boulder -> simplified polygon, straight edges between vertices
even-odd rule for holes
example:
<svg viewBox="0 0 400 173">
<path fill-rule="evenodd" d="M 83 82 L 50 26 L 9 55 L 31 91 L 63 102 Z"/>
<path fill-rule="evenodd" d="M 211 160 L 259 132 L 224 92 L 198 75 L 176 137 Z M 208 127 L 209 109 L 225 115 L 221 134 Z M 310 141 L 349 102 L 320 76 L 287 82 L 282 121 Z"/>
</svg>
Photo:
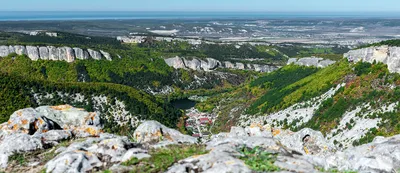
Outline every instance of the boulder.
<svg viewBox="0 0 400 173">
<path fill-rule="evenodd" d="M 177 56 L 176 57 L 164 59 L 164 60 L 168 66 L 172 67 L 176 69 L 178 69 L 182 68 L 182 69 L 186 68 L 185 64 L 182 59 L 183 58 L 181 58 Z"/>
<path fill-rule="evenodd" d="M 50 130 L 50 131 L 43 133 L 39 135 L 44 143 L 48 144 L 52 144 L 54 145 L 59 144 L 57 143 L 64 140 L 68 140 L 72 138 L 72 132 L 69 130 Z"/>
<path fill-rule="evenodd" d="M 133 135 L 137 142 L 142 143 L 157 143 L 161 141 L 168 141 L 174 143 L 172 144 L 185 143 L 192 143 L 192 144 L 197 142 L 197 139 L 193 137 L 186 135 L 181 134 L 179 131 L 169 128 L 156 121 L 145 121 L 145 122 L 138 126 Z"/>
<path fill-rule="evenodd" d="M 201 70 L 201 63 L 198 59 L 194 58 L 190 60 L 188 59 L 183 59 L 185 66 L 190 69 L 195 70 Z"/>
<path fill-rule="evenodd" d="M 38 60 L 40 58 L 39 51 L 38 47 L 36 46 L 26 46 L 27 54 L 30 59 L 34 61 Z"/>
<path fill-rule="evenodd" d="M 7 167 L 8 157 L 13 154 L 33 151 L 41 149 L 43 149 L 43 146 L 40 138 L 38 138 L 22 133 L 18 133 L 14 134 L 11 134 L 5 137 L 0 144 L 0 165 L 3 169 Z"/>
<path fill-rule="evenodd" d="M 94 153 L 99 154 L 104 158 L 107 157 L 107 160 L 102 159 L 103 161 L 112 162 L 121 162 L 125 156 L 125 158 L 129 157 L 124 155 L 128 152 L 128 150 L 136 146 L 137 145 L 129 141 L 127 137 L 115 137 L 115 138 L 103 140 L 96 145 L 89 148 L 89 152 L 90 151 Z"/>
<path fill-rule="evenodd" d="M 330 143 L 326 140 L 321 132 L 313 130 L 308 128 L 305 128 L 297 132 L 293 132 L 286 130 L 285 131 L 281 130 L 280 131 L 282 132 L 276 133 L 278 132 L 273 133 L 275 138 L 283 145 L 290 149 L 294 150 L 301 153 L 309 155 L 328 155 L 332 153 L 335 149 L 334 145 Z"/>
<path fill-rule="evenodd" d="M 129 149 L 122 157 L 121 162 L 125 162 L 128 161 L 133 158 L 136 158 L 140 160 L 145 158 L 149 158 L 152 157 L 148 154 L 148 151 L 143 149 L 137 148 L 131 148 L 133 149 Z"/>
<path fill-rule="evenodd" d="M 71 151 L 63 153 L 57 156 L 51 160 L 45 165 L 47 173 L 55 173 L 76 172 L 87 172 L 92 170 L 97 167 L 98 168 L 102 166 L 102 162 L 98 159 L 96 155 L 90 152 L 85 151 L 81 150 L 77 150 L 75 151 Z"/>
<path fill-rule="evenodd" d="M 62 105 L 58 106 L 44 106 L 36 108 L 36 111 L 40 113 L 47 118 L 50 119 L 55 122 L 62 128 L 66 129 L 71 128 L 82 127 L 86 125 L 97 127 L 101 127 L 100 121 L 100 117 L 97 113 L 84 111 L 83 109 L 75 108 L 69 105 Z"/>
<path fill-rule="evenodd" d="M 25 109 L 19 110 L 13 113 L 10 117 L 7 123 L 7 129 L 2 129 L 13 133 L 23 133 L 32 135 L 36 133 L 43 133 L 53 129 L 59 128 L 57 124 L 44 116 L 43 115 L 32 108 L 27 108 Z"/>
</svg>

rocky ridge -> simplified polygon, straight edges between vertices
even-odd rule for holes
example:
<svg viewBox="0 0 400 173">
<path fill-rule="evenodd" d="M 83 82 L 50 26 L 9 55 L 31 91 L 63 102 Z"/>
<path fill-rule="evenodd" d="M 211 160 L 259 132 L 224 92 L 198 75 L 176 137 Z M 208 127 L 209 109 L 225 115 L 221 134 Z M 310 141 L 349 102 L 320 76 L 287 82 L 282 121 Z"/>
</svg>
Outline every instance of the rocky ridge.
<svg viewBox="0 0 400 173">
<path fill-rule="evenodd" d="M 288 62 L 287 63 L 288 65 L 294 63 L 292 64 L 303 66 L 311 66 L 315 67 L 324 68 L 335 63 L 337 61 L 332 61 L 332 60 L 315 57 L 307 57 L 303 58 L 289 58 Z"/>
<path fill-rule="evenodd" d="M 168 58 L 164 59 L 167 64 L 172 67 L 176 69 L 187 69 L 198 70 L 211 71 L 220 68 L 236 69 L 241 70 L 250 70 L 260 72 L 271 72 L 276 70 L 279 68 L 276 66 L 271 65 L 249 64 L 244 64 L 239 62 L 233 63 L 228 61 L 224 61 L 222 62 L 212 58 L 201 59 L 197 58 L 184 58 L 180 57 L 176 57 Z"/>
<path fill-rule="evenodd" d="M 111 61 L 112 59 L 110 54 L 101 50 L 97 51 L 90 49 L 85 50 L 80 48 L 63 47 L 45 46 L 23 46 L 19 45 L 11 46 L 6 46 L 2 45 L 4 46 L 0 46 L 0 57 L 5 57 L 12 53 L 15 53 L 19 55 L 27 55 L 30 59 L 34 61 L 39 60 L 55 60 L 71 62 L 75 61 L 77 59 L 82 60 L 91 59 L 98 60 L 105 59 Z"/>
<path fill-rule="evenodd" d="M 400 73 L 400 47 L 392 47 L 385 45 L 383 46 L 377 46 L 364 48 L 360 49 L 352 50 L 347 53 L 344 54 L 344 57 L 348 59 L 351 62 L 357 62 L 362 61 L 371 63 L 376 62 L 381 62 L 388 65 L 388 68 L 389 72 L 394 73 Z"/>
<path fill-rule="evenodd" d="M 320 172 L 324 170 L 354 171 L 367 172 L 396 172 L 400 167 L 400 135 L 386 138 L 378 137 L 371 143 L 356 147 L 352 147 L 344 150 L 337 148 L 323 137 L 322 133 L 307 128 L 296 132 L 274 128 L 267 124 L 254 123 L 246 127 L 232 127 L 230 132 L 212 135 L 210 139 L 197 140 L 196 138 L 182 134 L 155 121 L 144 121 L 135 131 L 132 136 L 135 142 L 130 141 L 128 137 L 115 135 L 102 132 L 102 126 L 98 113 L 90 113 L 83 110 L 66 105 L 60 106 L 45 106 L 34 109 L 30 108 L 19 110 L 12 114 L 9 121 L 0 125 L 0 155 L 1 167 L 7 171 L 14 171 L 8 164 L 10 156 L 20 153 L 27 153 L 46 150 L 46 153 L 53 153 L 53 157 L 46 161 L 44 159 L 28 160 L 33 162 L 25 165 L 26 169 L 33 170 L 44 170 L 48 172 L 83 172 L 103 170 L 107 169 L 113 172 L 128 172 L 135 167 L 120 164 L 133 158 L 139 160 L 152 157 L 148 152 L 148 148 L 159 148 L 169 145 L 204 144 L 208 150 L 207 154 L 193 156 L 179 161 L 168 168 L 167 172 L 175 173 L 196 172 L 254 172 L 242 159 L 243 154 L 240 149 L 245 148 L 255 149 L 276 155 L 272 162 L 279 172 Z M 67 145 L 59 146 L 62 141 L 69 141 Z"/>
</svg>

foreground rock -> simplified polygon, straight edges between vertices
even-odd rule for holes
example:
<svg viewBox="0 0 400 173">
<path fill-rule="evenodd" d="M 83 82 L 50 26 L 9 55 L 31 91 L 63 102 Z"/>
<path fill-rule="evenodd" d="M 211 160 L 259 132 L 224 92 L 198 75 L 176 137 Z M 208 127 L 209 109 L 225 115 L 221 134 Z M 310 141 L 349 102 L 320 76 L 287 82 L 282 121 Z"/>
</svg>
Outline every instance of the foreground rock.
<svg viewBox="0 0 400 173">
<path fill-rule="evenodd" d="M 272 154 L 277 157 L 272 158 L 271 163 L 279 170 L 283 172 L 319 172 L 323 169 L 327 170 L 373 172 L 395 172 L 400 169 L 400 135 L 387 138 L 378 137 L 371 143 L 356 147 L 341 150 L 325 139 L 321 132 L 310 129 L 303 129 L 297 132 L 274 128 L 268 125 L 254 124 L 244 128 L 240 127 L 232 127 L 230 132 L 213 135 L 210 139 L 202 139 L 206 142 L 199 143 L 197 139 L 180 133 L 176 130 L 167 127 L 156 121 L 145 121 L 133 132 L 133 141 L 126 137 L 102 132 L 102 126 L 99 115 L 66 105 L 59 106 L 45 106 L 34 109 L 30 108 L 20 110 L 11 115 L 9 121 L 0 125 L 0 166 L 8 172 L 24 172 L 20 170 L 9 170 L 9 159 L 11 155 L 23 153 L 24 157 L 30 153 L 42 151 L 32 163 L 28 163 L 31 167 L 25 165 L 28 169 L 43 170 L 56 173 L 69 172 L 94 172 L 107 169 L 117 172 L 129 172 L 134 168 L 121 164 L 134 158 L 138 160 L 152 157 L 148 152 L 147 148 L 157 148 L 169 145 L 194 144 L 205 145 L 209 153 L 190 157 L 176 162 L 166 171 L 172 173 L 201 172 L 218 172 L 222 173 L 229 172 L 238 173 L 255 172 L 242 160 L 244 155 L 243 149 L 255 149 Z M 49 154 L 51 158 L 40 157 Z M 64 145 L 58 145 L 61 141 Z"/>
<path fill-rule="evenodd" d="M 271 65 L 249 64 L 244 64 L 239 62 L 233 63 L 232 63 L 228 61 L 221 62 L 215 59 L 211 58 L 202 59 L 196 58 L 191 58 L 171 57 L 173 58 L 168 58 L 163 60 L 167 63 L 166 64 L 176 69 L 187 69 L 198 70 L 211 71 L 217 68 L 226 68 L 231 69 L 246 70 L 250 70 L 260 72 L 270 72 L 274 71 L 278 69 L 278 67 Z"/>
<path fill-rule="evenodd" d="M 137 142 L 144 144 L 158 144 L 152 146 L 160 146 L 174 144 L 193 144 L 197 142 L 197 139 L 193 137 L 186 135 L 181 134 L 179 131 L 172 129 L 169 128 L 156 121 L 146 121 L 137 127 L 137 128 L 134 133 L 134 138 L 135 138 Z"/>
<path fill-rule="evenodd" d="M 381 62 L 388 65 L 388 68 L 389 72 L 394 73 L 400 73 L 400 47 L 380 46 L 375 46 L 373 47 L 369 47 L 360 49 L 352 50 L 347 53 L 344 54 L 344 57 L 348 59 L 351 62 L 357 62 L 362 61 L 371 63 L 376 62 Z"/>
<path fill-rule="evenodd" d="M 64 47 L 44 46 L 24 46 L 18 45 L 10 46 L 0 46 L 0 57 L 5 57 L 12 53 L 15 53 L 19 55 L 27 55 L 30 59 L 34 61 L 39 60 L 57 60 L 62 61 L 73 62 L 77 59 L 81 60 L 92 59 L 99 60 L 104 59 L 112 61 L 112 57 L 109 53 L 102 50 L 98 51 L 87 49 L 87 50 L 79 48 Z"/>
</svg>

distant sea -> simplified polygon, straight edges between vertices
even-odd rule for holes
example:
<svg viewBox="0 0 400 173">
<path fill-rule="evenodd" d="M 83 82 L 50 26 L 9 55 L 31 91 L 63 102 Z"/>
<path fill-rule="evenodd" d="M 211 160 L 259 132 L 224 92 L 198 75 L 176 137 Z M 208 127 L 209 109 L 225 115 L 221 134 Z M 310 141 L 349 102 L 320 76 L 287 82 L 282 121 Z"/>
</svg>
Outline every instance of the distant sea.
<svg viewBox="0 0 400 173">
<path fill-rule="evenodd" d="M 45 20 L 112 20 L 135 19 L 278 19 L 301 18 L 363 18 L 361 19 L 370 18 L 393 18 L 400 19 L 400 13 L 390 12 L 339 12 L 273 12 L 148 12 L 150 11 L 142 12 L 97 12 L 93 11 L 89 12 L 77 11 L 64 11 L 60 12 L 46 11 L 0 11 L 0 21 L 22 21 Z"/>
</svg>

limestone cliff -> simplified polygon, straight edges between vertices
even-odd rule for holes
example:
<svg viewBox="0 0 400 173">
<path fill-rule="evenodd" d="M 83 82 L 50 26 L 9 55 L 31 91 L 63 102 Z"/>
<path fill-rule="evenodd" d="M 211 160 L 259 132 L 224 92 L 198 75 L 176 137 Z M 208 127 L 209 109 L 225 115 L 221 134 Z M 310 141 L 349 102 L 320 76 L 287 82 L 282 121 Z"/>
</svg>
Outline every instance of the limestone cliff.
<svg viewBox="0 0 400 173">
<path fill-rule="evenodd" d="M 98 60 L 105 59 L 110 61 L 113 59 L 109 53 L 102 50 L 98 51 L 90 49 L 85 50 L 80 48 L 63 47 L 45 46 L 24 46 L 18 45 L 10 46 L 0 46 L 0 57 L 5 57 L 12 53 L 15 53 L 19 55 L 27 55 L 30 59 L 34 61 L 39 60 L 57 60 L 62 61 L 73 62 L 77 59 L 81 60 L 92 59 Z"/>
<path fill-rule="evenodd" d="M 335 63 L 336 62 L 331 60 L 315 57 L 306 57 L 304 58 L 299 58 L 301 59 L 295 58 L 290 58 L 287 63 L 288 65 L 294 63 L 292 64 L 303 66 L 312 66 L 322 68 L 324 68 Z"/>
<path fill-rule="evenodd" d="M 182 68 L 183 69 L 202 70 L 207 71 L 211 71 L 217 68 L 227 68 L 232 69 L 247 70 L 251 70 L 259 72 L 271 72 L 279 68 L 276 66 L 271 65 L 249 64 L 238 63 L 240 62 L 233 63 L 228 61 L 221 62 L 215 59 L 211 58 L 202 59 L 196 58 L 187 58 L 177 57 L 179 56 L 175 57 L 164 59 L 167 64 L 172 67 L 176 69 Z"/>
<path fill-rule="evenodd" d="M 344 57 L 348 59 L 351 62 L 355 62 L 362 61 L 372 63 L 375 61 L 377 62 L 381 62 L 388 65 L 388 70 L 393 73 L 400 73 L 400 47 L 393 47 L 387 46 L 383 45 L 385 46 L 380 46 L 364 48 L 355 50 L 352 50 L 347 53 L 344 54 Z"/>
</svg>

